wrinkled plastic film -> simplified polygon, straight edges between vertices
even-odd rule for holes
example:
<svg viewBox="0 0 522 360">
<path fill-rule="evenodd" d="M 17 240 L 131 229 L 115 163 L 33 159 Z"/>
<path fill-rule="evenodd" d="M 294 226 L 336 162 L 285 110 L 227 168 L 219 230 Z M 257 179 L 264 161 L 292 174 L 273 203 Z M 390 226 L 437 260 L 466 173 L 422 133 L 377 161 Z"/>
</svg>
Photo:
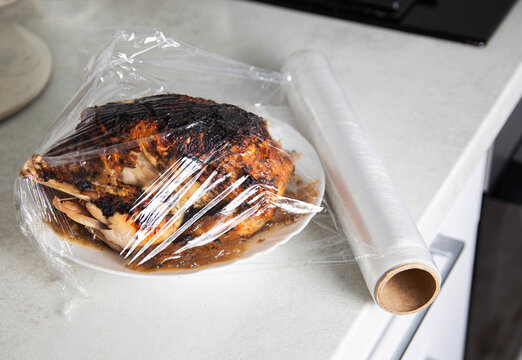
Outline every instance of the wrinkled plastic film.
<svg viewBox="0 0 522 360">
<path fill-rule="evenodd" d="M 375 257 L 368 257 L 358 263 L 370 292 L 378 304 L 386 310 L 400 314 L 417 311 L 432 302 L 440 289 L 440 275 L 429 251 L 408 212 L 399 198 L 394 186 L 381 161 L 372 146 L 325 57 L 320 53 L 312 51 L 302 51 L 294 54 L 287 61 L 283 69 L 283 75 L 286 80 L 285 93 L 298 121 L 298 127 L 317 149 L 327 174 L 327 195 L 353 250 L 356 257 L 362 258 L 369 254 L 380 254 Z"/>
<path fill-rule="evenodd" d="M 46 153 L 33 155 L 23 166 L 21 173 L 24 178 L 38 184 L 33 189 L 42 220 L 68 240 L 84 236 L 115 251 L 135 270 L 154 270 L 166 268 L 191 269 L 224 261 L 246 254 L 253 236 L 277 216 L 287 221 L 297 221 L 297 216 L 318 212 L 321 208 L 306 199 L 321 195 L 313 189 L 301 199 L 287 195 L 289 191 L 296 194 L 300 186 L 291 184 L 295 171 L 294 159 L 268 133 L 266 121 L 233 105 L 219 104 L 212 101 L 183 95 L 167 94 L 117 102 L 87 108 L 82 112 L 79 123 L 71 134 L 53 144 Z M 320 185 L 303 183 L 303 187 Z"/>
<path fill-rule="evenodd" d="M 368 284 L 372 280 L 366 275 L 371 271 L 393 277 L 394 271 L 412 265 L 411 259 L 420 259 L 426 248 L 405 236 L 387 248 L 377 241 L 356 241 L 358 232 L 373 221 L 381 223 L 367 232 L 376 240 L 388 232 L 397 240 L 401 231 L 418 239 L 406 221 L 402 227 L 394 223 L 396 217 L 381 217 L 382 207 L 407 216 L 407 212 L 393 201 L 364 206 L 361 211 L 343 211 L 343 189 L 329 177 L 329 203 L 322 201 L 325 183 L 323 165 L 333 174 L 341 161 L 325 155 L 325 145 L 330 154 L 338 151 L 337 143 L 329 141 L 321 145 L 321 137 L 313 139 L 322 159 L 311 144 L 290 125 L 312 124 L 311 119 L 324 117 L 320 106 L 308 95 L 306 82 L 291 82 L 287 88 L 281 74 L 243 64 L 202 50 L 165 36 L 157 30 L 139 29 L 131 31 L 116 31 L 105 43 L 91 35 L 89 41 L 98 51 L 87 63 L 82 84 L 45 135 L 42 143 L 22 167 L 22 175 L 14 185 L 18 217 L 22 230 L 67 284 L 73 297 L 86 292 L 72 275 L 69 260 L 101 270 L 126 275 L 160 276 L 215 269 L 233 264 L 231 271 L 267 269 L 312 265 L 359 263 Z M 362 181 L 350 193 L 355 207 L 365 204 L 378 187 L 382 193 L 393 193 L 393 185 L 371 186 Z M 366 172 L 370 161 L 352 162 L 350 173 Z M 324 127 L 318 122 L 312 133 L 339 132 L 339 126 Z M 372 151 L 355 145 L 341 151 L 356 154 Z M 334 208 L 341 227 L 350 232 L 350 242 L 338 226 L 329 205 Z M 332 118 L 346 111 L 341 104 L 337 114 L 325 113 Z M 364 140 L 364 132 L 360 128 L 355 135 Z M 429 253 L 426 262 L 419 265 L 430 269 Z M 354 179 L 335 175 L 342 182 Z M 370 168 L 383 168 L 377 160 Z M 391 282 L 382 277 L 375 284 Z M 397 266 L 397 255 L 405 261 Z M 335 105 L 343 103 L 333 95 Z M 351 121 L 345 130 L 358 124 Z"/>
<path fill-rule="evenodd" d="M 160 31 L 138 30 L 115 32 L 88 62 L 83 84 L 45 135 L 41 145 L 22 167 L 22 175 L 14 185 L 18 217 L 23 231 L 44 255 L 53 268 L 77 291 L 83 290 L 70 273 L 69 260 L 102 270 L 121 274 L 166 275 L 220 267 L 236 260 L 251 259 L 241 265 L 266 268 L 354 262 L 355 258 L 347 242 L 340 234 L 326 205 L 321 202 L 325 181 L 321 163 L 313 147 L 288 124 L 295 122 L 282 94 L 280 74 L 257 68 L 212 54 L 164 36 Z M 298 237 L 277 252 L 262 254 L 284 243 L 299 232 Z"/>
</svg>

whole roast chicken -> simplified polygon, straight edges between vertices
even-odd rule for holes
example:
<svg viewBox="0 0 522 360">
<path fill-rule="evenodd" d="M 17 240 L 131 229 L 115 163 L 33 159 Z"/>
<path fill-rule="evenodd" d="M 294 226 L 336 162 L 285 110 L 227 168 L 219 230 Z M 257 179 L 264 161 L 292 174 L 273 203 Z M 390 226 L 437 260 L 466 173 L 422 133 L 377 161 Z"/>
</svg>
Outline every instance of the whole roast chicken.
<svg viewBox="0 0 522 360">
<path fill-rule="evenodd" d="M 34 154 L 24 165 L 20 174 L 52 190 L 53 206 L 73 221 L 82 225 L 91 233 L 113 249 L 142 263 L 160 255 L 165 248 L 174 246 L 177 253 L 213 242 L 219 242 L 234 238 L 251 236 L 273 217 L 274 205 L 283 194 L 294 171 L 293 160 L 269 134 L 265 120 L 236 106 L 183 95 L 167 94 L 91 107 L 82 111 L 81 120 L 74 133 L 57 143 L 45 154 Z"/>
</svg>

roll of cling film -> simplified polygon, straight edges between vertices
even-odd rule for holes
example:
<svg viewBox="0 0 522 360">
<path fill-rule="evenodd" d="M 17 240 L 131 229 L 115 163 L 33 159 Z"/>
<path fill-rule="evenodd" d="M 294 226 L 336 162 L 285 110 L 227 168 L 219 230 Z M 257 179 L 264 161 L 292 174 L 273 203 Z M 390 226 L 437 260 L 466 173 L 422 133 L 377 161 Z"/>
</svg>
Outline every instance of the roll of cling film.
<svg viewBox="0 0 522 360">
<path fill-rule="evenodd" d="M 327 175 L 327 195 L 353 250 L 369 290 L 378 305 L 390 312 L 398 314 L 408 314 L 424 308 L 434 300 L 440 290 L 440 275 L 429 250 L 397 193 L 391 179 L 371 144 L 326 58 L 320 53 L 313 51 L 300 51 L 290 56 L 283 69 L 285 94 L 298 121 L 298 127 L 317 149 Z M 381 256 L 364 256 L 373 253 Z"/>
</svg>

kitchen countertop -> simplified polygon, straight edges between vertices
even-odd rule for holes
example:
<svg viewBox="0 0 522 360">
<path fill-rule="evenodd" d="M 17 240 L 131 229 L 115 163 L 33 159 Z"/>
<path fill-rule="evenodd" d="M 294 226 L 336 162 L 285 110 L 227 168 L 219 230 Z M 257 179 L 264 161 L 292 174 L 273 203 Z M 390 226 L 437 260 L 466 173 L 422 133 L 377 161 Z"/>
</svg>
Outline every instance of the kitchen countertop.
<svg viewBox="0 0 522 360">
<path fill-rule="evenodd" d="M 47 128 L 80 84 L 79 50 L 86 31 L 134 25 L 155 26 L 168 35 L 227 57 L 277 71 L 293 51 L 304 48 L 320 50 L 327 55 L 426 241 L 431 242 L 447 212 L 522 94 L 522 2 L 518 2 L 486 46 L 481 48 L 248 2 L 226 1 L 165 1 L 148 2 L 83 2 L 39 1 L 38 10 L 24 3 L 5 11 L 3 17 L 13 18 L 39 34 L 49 44 L 54 56 L 54 71 L 48 89 L 29 107 L 0 123 L 1 148 L 0 187 L 0 259 L 0 348 L 5 359 L 179 358 L 183 355 L 194 359 L 223 358 L 318 359 L 356 355 L 376 341 L 372 335 L 384 313 L 374 305 L 356 265 L 304 266 L 229 272 L 215 274 L 147 280 L 119 277 L 74 265 L 71 272 L 89 292 L 89 299 L 76 301 L 68 318 L 60 313 L 62 283 L 47 270 L 44 263 L 18 229 L 13 208 L 13 182 L 22 163 L 33 152 Z"/>
</svg>

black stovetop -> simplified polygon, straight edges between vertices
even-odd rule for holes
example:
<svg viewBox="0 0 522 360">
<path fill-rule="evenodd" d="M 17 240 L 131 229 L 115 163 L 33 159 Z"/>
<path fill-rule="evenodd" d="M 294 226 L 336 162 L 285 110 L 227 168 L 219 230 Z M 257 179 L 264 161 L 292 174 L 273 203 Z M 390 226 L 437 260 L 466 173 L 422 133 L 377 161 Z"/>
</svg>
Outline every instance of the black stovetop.
<svg viewBox="0 0 522 360">
<path fill-rule="evenodd" d="M 468 43 L 481 46 L 485 44 L 492 35 L 516 0 L 254 0 L 262 2 L 349 20 L 357 21 L 385 27 Z"/>
</svg>

